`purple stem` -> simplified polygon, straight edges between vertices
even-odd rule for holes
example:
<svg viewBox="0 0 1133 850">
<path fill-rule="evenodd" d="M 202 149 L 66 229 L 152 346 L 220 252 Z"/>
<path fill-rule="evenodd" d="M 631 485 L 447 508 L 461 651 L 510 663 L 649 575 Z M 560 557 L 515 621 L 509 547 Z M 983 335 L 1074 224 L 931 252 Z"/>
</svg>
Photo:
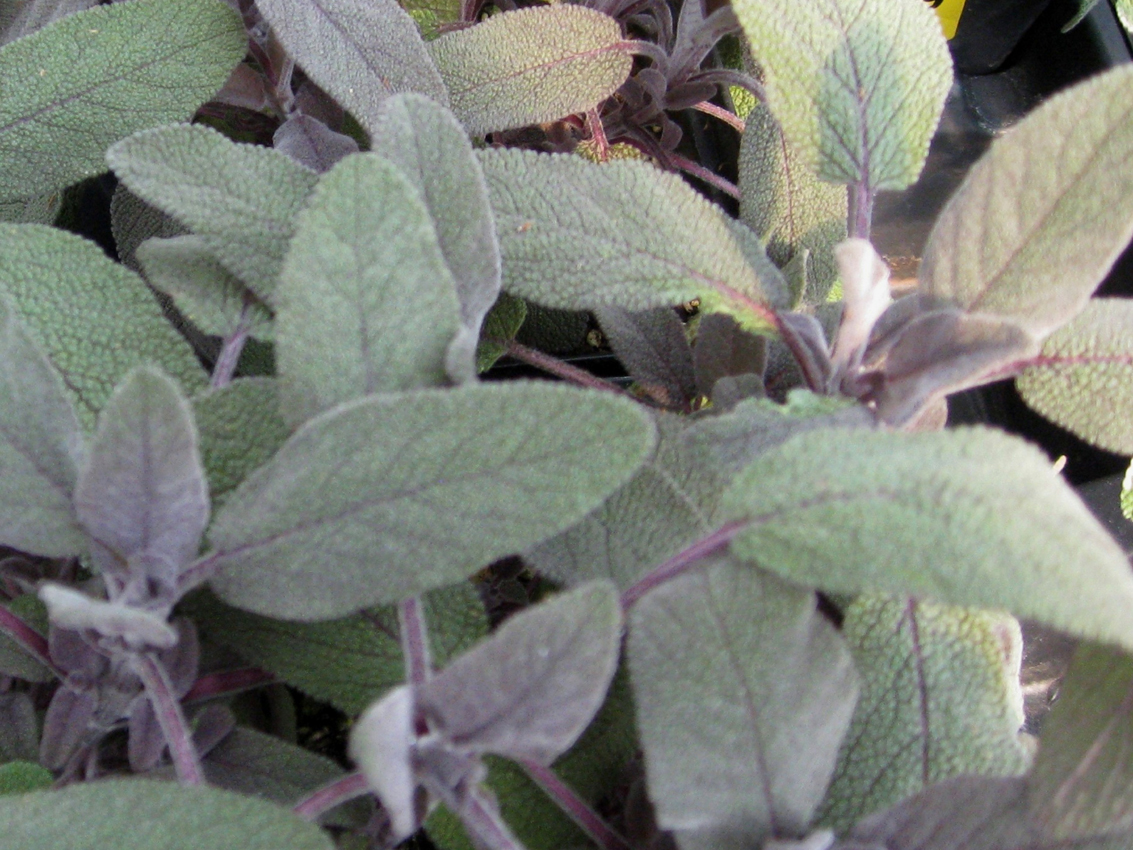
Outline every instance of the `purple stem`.
<svg viewBox="0 0 1133 850">
<path fill-rule="evenodd" d="M 405 661 L 407 681 L 413 686 L 418 687 L 426 683 L 432 673 L 427 631 L 419 597 L 411 597 L 402 601 L 398 606 L 400 640 Z"/>
<path fill-rule="evenodd" d="M 210 388 L 216 390 L 228 385 L 234 376 L 240 356 L 248 338 L 251 324 L 251 312 L 254 300 L 250 293 L 245 293 L 240 315 L 235 328 L 232 332 L 224 341 L 213 370 L 210 382 Z"/>
<path fill-rule="evenodd" d="M 717 118 L 736 129 L 741 134 L 746 130 L 746 123 L 743 119 L 731 112 L 719 106 L 708 101 L 703 101 L 694 105 L 692 108 Z"/>
<path fill-rule="evenodd" d="M 626 840 L 607 825 L 600 816 L 549 768 L 536 762 L 528 760 L 520 760 L 520 764 L 528 775 L 555 801 L 602 850 L 630 850 L 630 846 Z"/>
<path fill-rule="evenodd" d="M 204 785 L 204 778 L 198 755 L 192 741 L 190 731 L 165 669 L 152 652 L 135 654 L 133 667 L 141 679 L 169 748 L 177 776 L 182 784 L 190 786 Z"/>
<path fill-rule="evenodd" d="M 848 236 L 869 240 L 870 236 L 874 198 L 873 191 L 864 181 L 857 184 L 848 185 Z"/>
<path fill-rule="evenodd" d="M 492 850 L 525 850 L 477 788 L 470 793 L 467 804 L 460 814 L 460 819 L 473 839 L 473 844 L 483 846 Z"/>
<path fill-rule="evenodd" d="M 506 350 L 509 355 L 564 380 L 577 385 L 629 396 L 622 389 L 611 383 L 558 359 L 532 348 L 530 348 L 512 340 L 506 343 Z"/>
<path fill-rule="evenodd" d="M 38 662 L 49 669 L 59 678 L 64 678 L 65 673 L 54 664 L 50 658 L 48 642 L 46 638 L 5 607 L 0 604 L 0 632 L 7 636 Z"/>
<path fill-rule="evenodd" d="M 257 687 L 275 682 L 277 678 L 269 672 L 252 667 L 207 674 L 197 679 L 183 698 L 183 702 L 190 702 L 231 695 Z"/>
<path fill-rule="evenodd" d="M 179 598 L 198 586 L 204 584 L 211 576 L 215 570 L 220 559 L 220 553 L 215 552 L 192 564 L 181 572 L 177 578 L 177 589 Z"/>
<path fill-rule="evenodd" d="M 608 139 L 597 108 L 587 111 L 585 121 L 587 129 L 595 146 L 595 152 L 599 160 L 604 162 L 608 159 L 610 146 Z"/>
<path fill-rule="evenodd" d="M 315 791 L 293 807 L 293 812 L 305 820 L 313 822 L 323 814 L 351 800 L 370 793 L 370 788 L 364 774 L 355 771 Z"/>
<path fill-rule="evenodd" d="M 724 548 L 748 523 L 742 520 L 728 523 L 701 539 L 660 565 L 626 590 L 621 597 L 622 610 L 628 610 L 643 596 L 656 587 L 684 572 L 702 559 Z"/>
<path fill-rule="evenodd" d="M 701 165 L 680 155 L 670 153 L 668 157 L 671 162 L 685 172 L 699 179 L 739 201 L 740 193 L 736 185 L 726 179 Z"/>
</svg>

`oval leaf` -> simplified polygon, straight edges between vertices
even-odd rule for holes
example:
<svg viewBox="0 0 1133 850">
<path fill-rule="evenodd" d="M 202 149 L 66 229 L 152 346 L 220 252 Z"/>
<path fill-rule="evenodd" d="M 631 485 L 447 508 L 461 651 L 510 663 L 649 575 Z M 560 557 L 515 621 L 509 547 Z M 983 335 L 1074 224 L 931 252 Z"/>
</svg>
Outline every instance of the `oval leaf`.
<svg viewBox="0 0 1133 850">
<path fill-rule="evenodd" d="M 733 553 L 794 581 L 845 594 L 874 590 L 969 607 L 1001 608 L 1077 634 L 1133 647 L 1133 575 L 1123 552 L 1038 450 L 1015 438 L 985 429 L 959 429 L 946 432 L 918 434 L 830 431 L 807 432 L 758 458 L 738 475 L 723 498 L 722 514 L 748 523 L 732 542 Z"/>
<path fill-rule="evenodd" d="M 188 119 L 196 108 L 223 86 L 234 66 L 245 56 L 246 36 L 238 14 L 218 0 L 133 0 L 129 3 L 100 6 L 68 17 L 0 48 L 0 77 L 8 81 L 0 94 L 0 137 L 5 153 L 0 172 L 0 197 L 7 200 L 60 188 L 105 170 L 104 153 L 110 144 L 142 128 Z"/>
<path fill-rule="evenodd" d="M 1089 302 L 1080 314 L 1046 340 L 1035 365 L 1025 369 L 1017 380 L 1017 386 L 1026 403 L 1046 417 L 1095 445 L 1125 455 L 1133 453 L 1133 303 L 1123 299 L 1097 299 Z"/>
<path fill-rule="evenodd" d="M 861 184 L 873 189 L 902 189 L 917 179 L 952 82 L 951 58 L 936 15 L 922 0 L 735 0 L 733 5 L 763 74 L 769 105 L 789 141 L 824 180 L 837 183 Z"/>
<path fill-rule="evenodd" d="M 507 383 L 373 397 L 342 405 L 306 423 L 273 458 L 232 493 L 210 532 L 221 571 L 211 582 L 219 596 L 237 607 L 287 619 L 314 620 L 340 616 L 379 602 L 392 602 L 459 580 L 495 559 L 531 546 L 576 522 L 631 476 L 654 444 L 651 422 L 637 407 L 615 396 L 538 383 Z"/>
<path fill-rule="evenodd" d="M 6 291 L 25 325 L 63 377 L 81 422 L 89 428 L 117 384 L 132 367 L 144 363 L 156 364 L 179 381 L 185 391 L 192 392 L 206 387 L 207 378 L 190 346 L 167 321 L 148 287 L 137 275 L 107 257 L 95 243 L 56 229 L 39 225 L 0 225 L 0 290 Z"/>
<path fill-rule="evenodd" d="M 317 182 L 318 175 L 279 151 L 255 145 L 235 143 L 213 129 L 199 125 L 175 125 L 139 133 L 114 145 L 105 153 L 108 164 L 131 191 L 150 204 L 170 214 L 200 237 L 221 263 L 244 282 L 264 301 L 270 304 L 296 217 Z"/>
<path fill-rule="evenodd" d="M 568 3 L 528 8 L 494 15 L 476 26 L 447 33 L 427 45 L 448 89 L 452 108 L 473 136 L 551 121 L 591 109 L 614 93 L 628 77 L 632 66 L 632 43 L 624 40 L 617 21 L 603 13 L 581 6 Z"/>
<path fill-rule="evenodd" d="M 1126 165 L 1133 156 L 1133 113 L 1127 95 L 1133 85 L 1133 67 L 1119 67 L 1051 98 L 991 145 L 942 212 L 929 237 L 920 271 L 920 299 L 931 307 L 943 302 L 971 310 L 1011 318 L 1036 335 L 1046 335 L 1078 313 L 1133 235 L 1133 175 Z"/>
<path fill-rule="evenodd" d="M 369 394 L 439 385 L 445 382 L 445 354 L 461 323 L 455 285 L 445 261 L 428 211 L 415 188 L 396 166 L 377 154 L 359 154 L 344 159 L 323 176 L 308 205 L 298 219 L 277 292 L 276 347 L 283 416 L 292 427 L 338 403 Z"/>
<path fill-rule="evenodd" d="M 125 562 L 141 554 L 163 560 L 176 569 L 196 556 L 209 515 L 209 499 L 197 444 L 197 437 L 188 403 L 171 380 L 154 369 L 140 368 L 131 372 L 106 404 L 78 480 L 74 496 L 77 515 L 94 540 Z"/>
<path fill-rule="evenodd" d="M 184 787 L 170 782 L 133 779 L 104 781 L 72 785 L 67 788 L 12 796 L 0 796 L 0 822 L 5 824 L 4 841 L 23 850 L 89 850 L 93 847 L 113 847 L 117 850 L 200 850 L 203 844 L 215 850 L 333 850 L 333 844 L 317 825 L 302 820 L 289 810 L 260 799 L 208 787 Z"/>
<path fill-rule="evenodd" d="M 352 114 L 373 137 L 381 102 L 392 93 L 409 91 L 420 92 L 441 103 L 448 103 L 445 86 L 427 51 L 413 19 L 393 0 L 258 0 L 257 7 L 270 24 L 284 46 L 310 78 Z"/>
</svg>

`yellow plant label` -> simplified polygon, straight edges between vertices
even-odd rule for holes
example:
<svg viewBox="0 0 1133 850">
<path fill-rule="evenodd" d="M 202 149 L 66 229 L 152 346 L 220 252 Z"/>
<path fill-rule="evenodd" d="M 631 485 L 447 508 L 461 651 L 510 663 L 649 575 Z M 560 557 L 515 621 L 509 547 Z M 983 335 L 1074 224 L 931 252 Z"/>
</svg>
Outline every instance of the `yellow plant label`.
<svg viewBox="0 0 1133 850">
<path fill-rule="evenodd" d="M 946 38 L 951 39 L 955 36 L 960 18 L 964 8 L 965 0 L 927 0 L 936 11 L 941 21 Z"/>
</svg>

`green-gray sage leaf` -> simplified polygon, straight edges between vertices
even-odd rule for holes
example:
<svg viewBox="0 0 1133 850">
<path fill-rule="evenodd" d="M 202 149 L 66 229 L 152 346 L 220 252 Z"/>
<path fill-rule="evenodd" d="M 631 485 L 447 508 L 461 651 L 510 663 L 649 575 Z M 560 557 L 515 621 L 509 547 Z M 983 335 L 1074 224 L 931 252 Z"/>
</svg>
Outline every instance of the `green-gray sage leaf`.
<svg viewBox="0 0 1133 850">
<path fill-rule="evenodd" d="M 448 89 L 452 109 L 473 136 L 556 120 L 592 109 L 615 92 L 630 75 L 633 45 L 624 39 L 617 21 L 598 11 L 571 3 L 527 8 L 495 15 L 472 27 L 447 33 L 426 45 Z"/>
<path fill-rule="evenodd" d="M 0 47 L 0 77 L 8 81 L 0 95 L 0 135 L 5 153 L 0 173 L 0 199 L 9 200 L 63 187 L 105 170 L 104 154 L 109 144 L 147 127 L 186 119 L 224 84 L 233 68 L 245 55 L 246 37 L 238 15 L 220 0 L 133 0 L 127 3 L 96 7 L 62 19 L 30 35 Z"/>
<path fill-rule="evenodd" d="M 217 553 L 208 560 L 220 568 L 211 585 L 226 602 L 248 610 L 289 619 L 314 620 L 340 616 L 376 603 L 391 602 L 462 579 L 491 561 L 534 545 L 578 521 L 635 473 L 653 446 L 655 429 L 634 404 L 610 395 L 545 384 L 509 382 L 505 385 L 466 385 L 456 389 L 387 394 L 340 405 L 303 425 L 265 466 L 255 472 L 231 495 L 209 534 Z"/>
<path fill-rule="evenodd" d="M 911 434 L 835 430 L 806 432 L 757 458 L 735 478 L 723 497 L 721 516 L 747 524 L 732 541 L 733 554 L 792 580 L 842 594 L 876 590 L 967 607 L 1001 608 L 1073 633 L 1133 647 L 1133 624 L 1127 614 L 1133 605 L 1133 578 L 1124 553 L 1052 467 L 1045 455 L 1022 441 L 992 430 L 972 428 L 935 433 Z"/>
<path fill-rule="evenodd" d="M 1049 99 L 998 140 L 973 168 L 936 221 L 920 269 L 919 298 L 929 305 L 951 304 L 966 310 L 1004 316 L 1042 337 L 1077 315 L 1133 234 L 1133 177 L 1125 165 L 1133 155 L 1133 107 L 1126 96 L 1133 84 L 1133 68 L 1122 67 L 1098 76 Z"/>
<path fill-rule="evenodd" d="M 293 161 L 288 155 L 270 148 L 232 142 L 217 131 L 201 125 L 172 125 L 136 134 L 116 144 L 105 153 L 108 164 L 131 191 L 150 204 L 170 214 L 197 234 L 223 265 L 248 285 L 261 300 L 270 305 L 287 247 L 294 230 L 294 220 L 318 180 L 317 174 Z"/>
</svg>

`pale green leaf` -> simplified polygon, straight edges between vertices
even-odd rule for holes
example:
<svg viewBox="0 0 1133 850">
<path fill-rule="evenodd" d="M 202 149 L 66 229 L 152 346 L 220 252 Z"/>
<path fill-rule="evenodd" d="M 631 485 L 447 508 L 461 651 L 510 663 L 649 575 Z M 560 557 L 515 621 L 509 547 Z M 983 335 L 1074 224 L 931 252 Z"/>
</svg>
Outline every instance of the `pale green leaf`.
<svg viewBox="0 0 1133 850">
<path fill-rule="evenodd" d="M 31 761 L 14 761 L 0 765 L 0 796 L 12 794 L 20 794 L 50 788 L 54 781 L 54 776 L 51 771 Z"/>
<path fill-rule="evenodd" d="M 568 310 L 590 310 L 609 305 L 634 310 L 677 305 L 698 297 L 705 312 L 729 311 L 748 324 L 765 327 L 769 311 L 767 301 L 782 288 L 777 273 L 764 256 L 767 268 L 756 269 L 748 256 L 763 254 L 756 235 L 747 228 L 737 225 L 679 178 L 644 162 L 628 160 L 595 165 L 579 157 L 500 149 L 480 153 L 496 220 L 503 260 L 503 284 L 506 291 L 545 306 Z"/>
<path fill-rule="evenodd" d="M 1030 779 L 1032 816 L 1055 838 L 1072 839 L 1133 829 L 1133 795 L 1129 794 L 1133 778 L 1133 657 L 1111 647 L 1085 643 L 1078 648 L 1068 674 L 1059 687 L 1059 697 L 1044 723 L 1039 751 Z"/>
<path fill-rule="evenodd" d="M 426 49 L 412 17 L 392 0 L 261 0 L 256 4 L 286 48 L 310 78 L 352 114 L 373 138 L 381 102 L 396 92 L 417 91 L 441 103 L 448 103 L 446 88 Z"/>
<path fill-rule="evenodd" d="M 220 850 L 332 850 L 333 842 L 314 824 L 302 820 L 287 809 L 256 798 L 204 786 L 186 787 L 170 782 L 132 779 L 75 784 L 63 789 L 0 797 L 0 822 L 5 825 L 4 842 L 21 850 L 199 850 L 203 847 Z"/>
<path fill-rule="evenodd" d="M 251 472 L 268 461 L 285 441 L 290 433 L 279 412 L 277 380 L 270 378 L 241 378 L 220 389 L 212 390 L 193 399 L 193 411 L 199 433 L 200 450 L 209 485 L 210 497 L 217 512 L 231 491 Z"/>
<path fill-rule="evenodd" d="M 5 152 L 0 173 L 0 197 L 9 200 L 60 188 L 105 170 L 104 154 L 108 145 L 142 128 L 186 119 L 224 84 L 233 68 L 245 56 L 246 38 L 239 16 L 219 0 L 133 0 L 129 3 L 101 6 L 68 17 L 0 48 L 0 77 L 8 81 L 0 95 L 0 144 Z"/>
<path fill-rule="evenodd" d="M 4 298 L 0 298 L 0 479 L 0 543 L 27 552 L 56 557 L 74 556 L 87 550 L 87 540 L 77 521 L 71 500 L 83 447 L 81 430 L 62 378 Z"/>
<path fill-rule="evenodd" d="M 1133 86 L 1133 68 L 1121 66 L 1052 97 L 994 143 L 973 168 L 937 220 L 927 244 L 919 275 L 921 301 L 935 307 L 942 301 L 968 310 L 1008 317 L 1038 336 L 1048 334 L 1078 313 L 1133 235 L 1133 173 L 1125 166 L 1133 155 L 1133 108 L 1128 95 Z"/>
<path fill-rule="evenodd" d="M 77 516 L 93 539 L 124 562 L 142 554 L 166 561 L 174 570 L 186 564 L 197 552 L 209 515 L 209 500 L 190 408 L 174 382 L 159 371 L 144 367 L 131 371 L 105 405 L 76 484 L 74 499 Z"/>
<path fill-rule="evenodd" d="M 1019 733 L 1024 720 L 1023 699 L 1019 684 L 1022 638 L 1017 621 L 1006 614 L 925 603 L 909 598 L 863 595 L 848 607 L 842 629 L 862 681 L 861 697 L 842 748 L 832 783 L 817 820 L 842 835 L 863 816 L 884 809 L 938 781 L 965 774 L 1013 776 L 1027 771 L 1030 749 Z"/>
<path fill-rule="evenodd" d="M 294 162 L 288 155 L 270 148 L 232 142 L 215 130 L 199 125 L 173 125 L 139 133 L 112 146 L 105 157 L 119 179 L 138 197 L 168 213 L 199 236 L 220 262 L 270 305 L 288 243 L 294 231 L 294 220 L 317 182 L 318 174 Z"/>
<path fill-rule="evenodd" d="M 1096 299 L 1088 302 L 1082 312 L 1047 338 L 1035 365 L 1024 370 L 1017 380 L 1017 387 L 1027 404 L 1046 417 L 1086 440 L 1109 451 L 1127 455 L 1133 454 L 1133 302 L 1123 299 Z"/>
<path fill-rule="evenodd" d="M 148 287 L 137 275 L 106 257 L 97 245 L 74 235 L 41 225 L 0 225 L 0 291 L 6 292 L 28 330 L 63 377 L 81 423 L 89 429 L 119 380 L 135 365 L 152 362 L 177 379 L 188 394 L 204 388 L 208 380 L 191 348 L 166 320 Z"/>
<path fill-rule="evenodd" d="M 47 682 L 55 679 L 55 674 L 25 651 L 22 644 L 15 641 L 5 634 L 0 634 L 0 670 L 3 674 L 32 682 Z M 48 622 L 46 608 L 34 593 L 25 593 L 6 603 L 5 607 L 30 628 L 46 637 L 48 633 Z"/>
<path fill-rule="evenodd" d="M 138 247 L 137 257 L 151 286 L 169 297 L 180 313 L 203 333 L 227 338 L 238 328 L 245 310 L 249 336 L 270 341 L 273 335 L 271 312 L 241 282 L 218 261 L 199 236 L 185 235 L 171 238 L 150 238 Z"/>
<path fill-rule="evenodd" d="M 482 373 L 488 370 L 502 357 L 507 353 L 507 344 L 514 340 L 527 317 L 527 305 L 522 299 L 502 293 L 484 318 L 477 350 L 477 370 Z"/>
<path fill-rule="evenodd" d="M 630 611 L 628 654 L 649 790 L 660 828 L 677 831 L 711 831 L 720 845 L 731 846 L 739 839 L 752 847 L 771 834 L 797 834 L 807 826 L 834 769 L 838 745 L 849 724 L 859 688 L 849 652 L 834 628 L 816 611 L 814 594 L 759 571 L 720 557 L 694 573 L 685 573 L 649 592 Z"/>
<path fill-rule="evenodd" d="M 856 431 L 816 431 L 803 434 L 760 456 L 738 475 L 723 498 L 722 516 L 747 522 L 731 543 L 734 554 L 795 581 L 840 593 L 879 591 L 968 607 L 1001 608 L 1073 633 L 1133 647 L 1133 577 L 1123 552 L 1035 447 L 996 431 L 974 428 L 935 433 L 909 434 Z"/>
<path fill-rule="evenodd" d="M 445 384 L 445 354 L 461 323 L 456 291 L 428 211 L 417 190 L 395 165 L 377 154 L 356 154 L 341 161 L 322 177 L 308 205 L 299 217 L 276 292 L 276 351 L 284 419 L 293 427 L 336 404 L 369 394 Z"/>
<path fill-rule="evenodd" d="M 1116 13 L 1121 24 L 1127 33 L 1133 32 L 1133 2 L 1130 0 L 1115 0 L 1114 4 Z"/>
<path fill-rule="evenodd" d="M 738 0 L 732 3 L 763 74 L 768 103 L 790 143 L 822 179 L 838 183 L 860 183 L 874 189 L 901 189 L 912 183 L 919 174 L 952 81 L 951 60 L 941 28 L 931 7 L 921 0 Z"/>
<path fill-rule="evenodd" d="M 822 302 L 838 275 L 832 248 L 846 238 L 847 193 L 844 187 L 820 181 L 812 166 L 803 161 L 795 148 L 784 136 L 774 117 L 765 105 L 757 105 L 747 117 L 739 158 L 740 216 L 764 242 L 770 259 L 781 267 L 806 251 L 805 284 L 794 300 L 812 305 Z"/>
<path fill-rule="evenodd" d="M 53 223 L 60 209 L 63 196 L 62 191 L 56 191 L 51 193 L 13 200 L 0 202 L 0 221 L 15 223 L 36 223 L 49 224 Z"/>
<path fill-rule="evenodd" d="M 399 638 L 398 614 L 394 605 L 319 623 L 299 623 L 276 620 L 225 606 L 207 593 L 187 600 L 187 608 L 207 638 L 235 649 L 245 660 L 280 677 L 284 681 L 315 698 L 330 703 L 349 715 L 356 715 L 391 688 L 405 682 L 405 662 Z M 488 622 L 476 590 L 466 582 L 425 593 L 423 601 L 433 663 L 442 665 L 486 635 Z"/>
<path fill-rule="evenodd" d="M 472 27 L 447 33 L 426 45 L 447 87 L 452 108 L 472 136 L 548 122 L 592 109 L 615 92 L 628 77 L 632 66 L 633 44 L 623 39 L 620 26 L 613 18 L 590 8 L 567 3 L 525 8 L 495 15 Z"/>
<path fill-rule="evenodd" d="M 654 428 L 640 408 L 615 396 L 534 381 L 375 396 L 339 406 L 303 425 L 267 464 L 255 472 L 231 495 L 210 531 L 219 573 L 211 579 L 214 590 L 231 605 L 287 619 L 315 620 L 340 616 L 376 603 L 391 602 L 462 579 L 495 559 L 528 548 L 580 520 L 635 472 L 653 446 Z"/>
<path fill-rule="evenodd" d="M 467 340 L 477 340 L 485 315 L 500 295 L 501 261 L 488 194 L 481 168 L 467 136 L 451 112 L 421 96 L 403 95 L 390 98 L 382 105 L 371 149 L 393 162 L 419 191 L 435 227 L 439 244 L 456 286 L 462 322 Z"/>
</svg>

